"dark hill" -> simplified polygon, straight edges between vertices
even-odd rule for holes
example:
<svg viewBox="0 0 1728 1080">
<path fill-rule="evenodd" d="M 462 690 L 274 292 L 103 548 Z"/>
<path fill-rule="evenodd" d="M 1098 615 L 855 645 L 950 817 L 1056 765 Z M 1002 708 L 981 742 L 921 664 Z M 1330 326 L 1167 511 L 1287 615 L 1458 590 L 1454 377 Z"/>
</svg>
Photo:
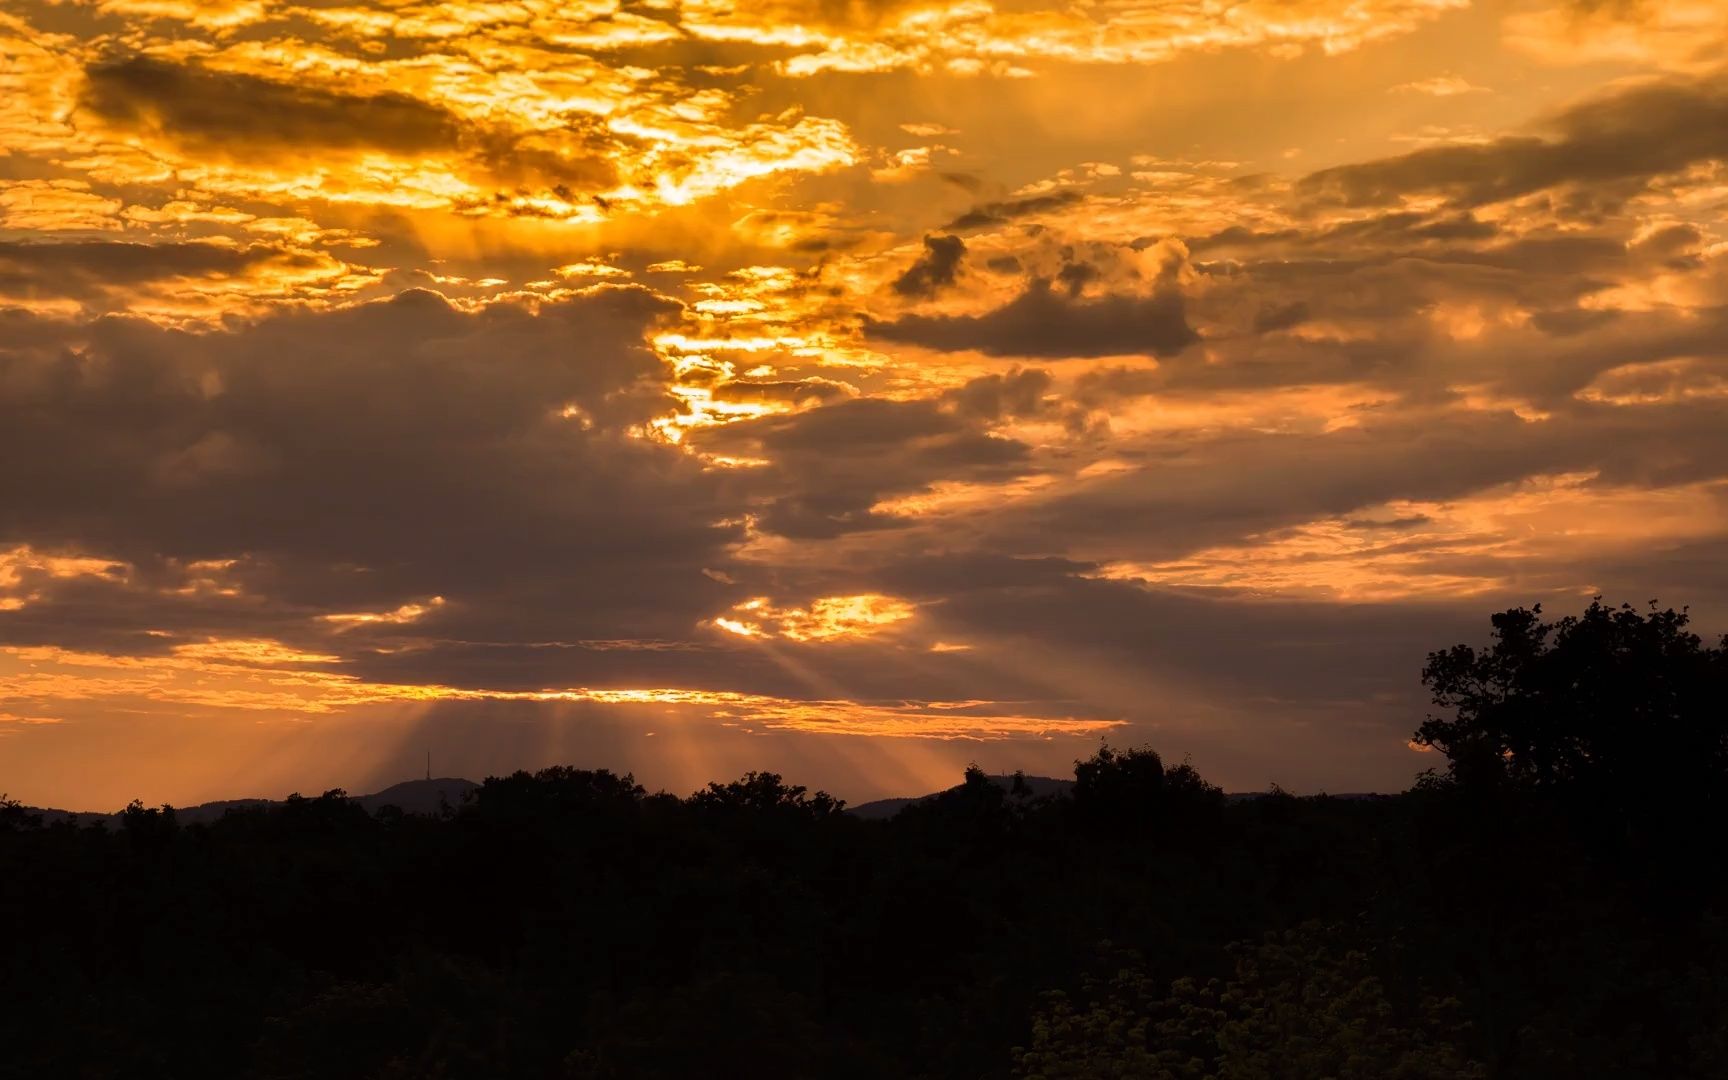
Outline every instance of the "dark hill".
<svg viewBox="0 0 1728 1080">
<path fill-rule="evenodd" d="M 848 807 L 846 812 L 864 820 L 880 820 L 890 818 L 909 806 L 935 798 L 943 792 L 917 796 L 880 799 Z M 1022 780 L 1030 790 L 1029 798 L 1065 798 L 1071 794 L 1074 781 L 1067 779 L 1025 776 Z M 1375 800 L 1389 797 L 1376 793 L 1343 793 L 1327 795 L 1322 796 L 1340 800 Z M 1265 792 L 1228 793 L 1225 798 L 1232 804 L 1255 800 L 1267 796 Z M 1012 787 L 1014 777 L 1010 775 L 996 775 L 987 777 L 991 782 L 1006 788 Z M 958 790 L 958 786 L 947 790 Z"/>
<path fill-rule="evenodd" d="M 943 793 L 938 792 L 914 797 L 901 797 L 876 800 L 848 808 L 847 812 L 861 819 L 878 820 L 892 817 L 908 806 L 934 798 Z M 1023 776 L 1022 780 L 1029 793 L 1028 798 L 1055 797 L 1066 797 L 1073 786 L 1073 780 L 1045 777 Z M 999 786 L 1011 789 L 1014 781 L 1013 775 L 996 775 L 987 777 L 991 782 Z M 947 790 L 958 790 L 959 786 Z"/>
<path fill-rule="evenodd" d="M 433 778 L 435 779 L 406 781 L 374 794 L 354 797 L 356 801 L 371 814 L 386 806 L 395 806 L 409 814 L 437 814 L 446 805 L 453 809 L 459 808 L 469 792 L 478 787 L 477 783 L 461 778 Z"/>
</svg>

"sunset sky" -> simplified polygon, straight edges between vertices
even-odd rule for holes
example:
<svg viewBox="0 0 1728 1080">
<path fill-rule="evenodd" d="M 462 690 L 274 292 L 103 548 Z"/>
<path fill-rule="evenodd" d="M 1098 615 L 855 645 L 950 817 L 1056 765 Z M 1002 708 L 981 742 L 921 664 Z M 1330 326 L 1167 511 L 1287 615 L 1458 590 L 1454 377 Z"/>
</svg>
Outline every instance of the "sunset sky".
<svg viewBox="0 0 1728 1080">
<path fill-rule="evenodd" d="M 1399 790 L 1432 761 L 1406 744 L 1427 706 L 1418 676 L 1426 651 L 1485 635 L 1489 611 L 1538 601 L 1557 615 L 1605 599 L 1690 605 L 1703 632 L 1728 630 L 1728 11 L 1720 0 L 604 0 L 432 3 L 409 0 L 0 0 L 0 790 L 31 803 L 82 809 L 385 785 L 423 770 L 472 777 L 557 763 L 613 768 L 677 793 L 763 767 L 853 800 L 946 787 L 965 765 L 1060 775 L 1099 743 L 1150 744 L 1233 790 Z"/>
</svg>

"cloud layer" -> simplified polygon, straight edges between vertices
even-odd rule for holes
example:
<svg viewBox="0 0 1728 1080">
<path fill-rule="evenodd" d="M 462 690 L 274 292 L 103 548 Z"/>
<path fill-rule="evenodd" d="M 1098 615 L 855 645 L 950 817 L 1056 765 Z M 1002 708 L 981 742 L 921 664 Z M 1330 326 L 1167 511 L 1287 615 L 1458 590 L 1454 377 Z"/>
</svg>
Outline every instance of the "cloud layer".
<svg viewBox="0 0 1728 1080">
<path fill-rule="evenodd" d="M 965 762 L 1058 773 L 1100 739 L 1154 743 L 1236 788 L 1399 788 L 1425 763 L 1405 745 L 1424 708 L 1416 678 L 1424 652 L 1474 635 L 1497 604 L 1576 606 L 1592 595 L 1690 604 L 1707 630 L 1728 622 L 1728 25 L 1687 5 L 1474 4 L 1446 0 L 1148 5 L 741 3 L 289 4 L 26 1 L 0 14 L 0 789 L 34 802 L 110 808 L 136 795 L 178 801 L 392 780 L 430 745 L 455 773 L 569 761 L 626 768 L 674 788 L 761 766 L 856 797 L 941 787 Z"/>
</svg>

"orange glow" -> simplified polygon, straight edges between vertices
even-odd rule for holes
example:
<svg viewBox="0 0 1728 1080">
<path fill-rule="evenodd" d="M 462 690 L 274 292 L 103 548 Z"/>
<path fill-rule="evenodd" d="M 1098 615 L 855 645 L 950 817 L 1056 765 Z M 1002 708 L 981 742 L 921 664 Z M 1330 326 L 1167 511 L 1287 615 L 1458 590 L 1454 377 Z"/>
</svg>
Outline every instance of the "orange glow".
<svg viewBox="0 0 1728 1080">
<path fill-rule="evenodd" d="M 877 594 L 817 598 L 802 608 L 778 608 L 764 598 L 755 598 L 733 606 L 733 615 L 712 619 L 713 625 L 731 634 L 746 637 L 778 637 L 797 642 L 825 642 L 874 636 L 915 617 L 916 607 L 902 600 Z"/>
<path fill-rule="evenodd" d="M 771 730 L 901 738 L 990 740 L 1030 735 L 1099 733 L 1120 725 L 1118 718 L 1017 715 L 992 702 L 801 700 L 729 691 L 676 688 L 559 688 L 525 691 L 369 682 L 329 669 L 339 663 L 339 657 L 302 651 L 268 640 L 214 640 L 175 647 L 167 657 L 119 657 L 57 649 L 0 647 L 0 670 L 14 669 L 7 677 L 8 693 L 17 699 L 77 702 L 137 700 L 268 714 L 335 715 L 364 707 L 394 703 L 485 702 L 591 703 L 608 706 L 655 705 L 693 709 L 721 724 L 748 724 Z M 58 723 L 54 718 L 12 716 L 3 722 L 20 725 Z"/>
<path fill-rule="evenodd" d="M 1580 563 L 1647 550 L 1654 546 L 1675 547 L 1728 530 L 1727 490 L 1719 483 L 1650 491 L 1596 485 L 1593 474 L 1541 477 L 1450 503 L 1399 501 L 1342 518 L 1308 522 L 1240 545 L 1202 550 L 1180 560 L 1154 564 L 1114 563 L 1102 569 L 1101 577 L 1178 586 L 1242 589 L 1254 594 L 1333 597 L 1349 601 L 1385 601 L 1416 597 L 1439 598 L 1504 591 L 1528 576 L 1530 565 Z M 1598 590 L 1588 579 L 1560 586 L 1568 593 L 1587 596 Z"/>
<path fill-rule="evenodd" d="M 444 605 L 445 601 L 442 596 L 434 596 L 424 603 L 405 604 L 389 612 L 329 614 L 319 617 L 324 621 L 336 624 L 338 630 L 371 624 L 406 624 L 416 622 L 433 610 Z"/>
</svg>

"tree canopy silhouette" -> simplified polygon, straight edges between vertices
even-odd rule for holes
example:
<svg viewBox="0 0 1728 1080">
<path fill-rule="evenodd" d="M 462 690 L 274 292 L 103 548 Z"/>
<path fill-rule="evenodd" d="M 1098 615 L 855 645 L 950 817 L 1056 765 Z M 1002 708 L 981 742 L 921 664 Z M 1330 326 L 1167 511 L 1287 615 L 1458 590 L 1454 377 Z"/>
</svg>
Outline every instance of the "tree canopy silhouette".
<svg viewBox="0 0 1728 1080">
<path fill-rule="evenodd" d="M 1545 621 L 1541 607 L 1514 609 L 1492 616 L 1493 641 L 1481 651 L 1464 644 L 1431 654 L 1421 676 L 1437 705 L 1452 715 L 1431 717 L 1416 732 L 1415 741 L 1445 753 L 1454 782 L 1477 785 L 1508 784 L 1522 788 L 1564 792 L 1636 817 L 1719 808 L 1728 785 L 1728 641 L 1711 648 L 1690 629 L 1686 610 L 1604 606 L 1598 599 L 1580 615 Z"/>
</svg>

